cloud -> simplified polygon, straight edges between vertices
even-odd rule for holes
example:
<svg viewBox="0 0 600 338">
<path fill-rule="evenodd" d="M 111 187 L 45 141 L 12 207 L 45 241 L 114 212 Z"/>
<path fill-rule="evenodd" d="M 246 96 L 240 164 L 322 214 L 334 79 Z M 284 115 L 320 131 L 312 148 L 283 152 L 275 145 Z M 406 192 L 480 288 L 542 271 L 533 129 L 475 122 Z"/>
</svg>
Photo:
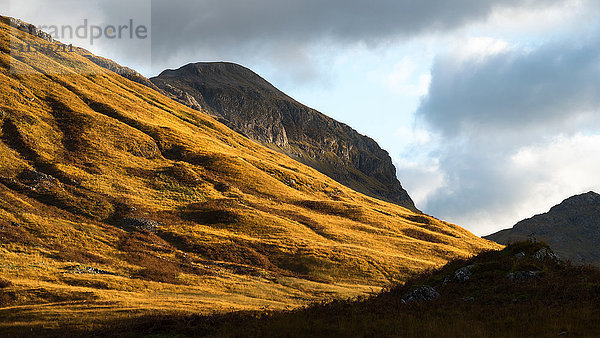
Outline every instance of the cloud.
<svg viewBox="0 0 600 338">
<path fill-rule="evenodd" d="M 88 17 L 105 18 L 107 22 L 121 22 L 129 16 L 146 16 L 146 11 L 151 7 L 152 27 L 152 54 L 143 46 L 125 45 L 114 46 L 103 40 L 104 45 L 93 48 L 94 52 L 111 57 L 141 71 L 146 75 L 155 75 L 166 68 L 178 67 L 189 62 L 222 60 L 242 63 L 257 68 L 269 68 L 300 83 L 309 81 L 328 69 L 317 60 L 324 54 L 331 56 L 331 48 L 362 44 L 373 47 L 426 34 L 447 34 L 472 23 L 483 22 L 497 13 L 509 10 L 520 12 L 537 11 L 570 2 L 575 0 L 458 0 L 454 1 L 434 0 L 379 0 L 368 2 L 360 0 L 302 0 L 151 0 L 120 1 L 114 0 L 83 2 L 72 0 L 61 0 L 47 4 L 39 0 L 9 0 L 15 15 L 40 23 L 51 17 L 76 18 L 82 8 Z M 152 71 L 146 64 L 152 58 Z M 129 55 L 137 49 L 140 55 Z M 128 57 L 117 57 L 125 52 Z M 64 2 L 75 5 L 63 6 Z"/>
<path fill-rule="evenodd" d="M 251 56 L 269 62 L 274 61 L 290 72 L 303 66 L 295 66 L 278 57 L 283 49 L 287 55 L 304 55 L 311 46 L 318 44 L 325 48 L 332 44 L 348 44 L 363 43 L 374 45 L 426 33 L 446 33 L 470 23 L 484 20 L 497 10 L 506 8 L 537 9 L 563 3 L 568 0 L 492 0 L 488 1 L 472 0 L 459 0 L 455 1 L 431 0 L 410 1 L 384 0 L 367 2 L 356 0 L 332 0 L 328 1 L 310 0 L 299 1 L 285 0 L 226 1 L 204 0 L 153 0 L 152 4 L 153 18 L 153 58 L 159 68 L 166 63 L 178 65 L 186 60 L 195 61 L 202 59 L 228 58 L 235 60 Z M 303 63 L 309 68 L 312 63 Z"/>
<path fill-rule="evenodd" d="M 480 149 L 473 146 L 463 148 L 459 151 L 447 152 L 440 160 L 438 173 L 443 175 L 444 181 L 437 190 L 431 191 L 426 204 L 426 211 L 467 227 L 476 234 L 485 235 L 513 225 L 520 220 L 544 212 L 567 197 L 592 190 L 600 191 L 600 182 L 597 177 L 600 167 L 597 156 L 600 145 L 600 134 L 587 135 L 578 133 L 570 136 L 562 135 L 554 137 L 547 142 L 535 145 L 518 147 L 507 150 L 496 148 Z M 427 181 L 432 174 L 428 172 Z"/>
<path fill-rule="evenodd" d="M 433 65 L 431 84 L 417 111 L 418 121 L 428 127 L 438 140 L 429 157 L 438 161 L 437 174 L 443 177 L 442 182 L 425 197 L 423 203 L 426 212 L 462 225 L 481 235 L 511 226 L 519 220 L 533 215 L 532 211 L 545 212 L 553 205 L 574 194 L 600 188 L 597 173 L 600 167 L 597 157 L 600 141 L 600 39 L 589 37 L 585 39 L 549 42 L 535 46 L 510 45 L 491 39 L 480 39 L 473 43 L 462 43 L 456 50 L 439 56 Z M 430 172 L 424 171 L 425 181 L 429 182 Z"/>
<path fill-rule="evenodd" d="M 545 133 L 575 131 L 582 126 L 600 122 L 600 117 L 597 113 L 600 106 L 600 39 L 592 39 L 587 41 L 551 43 L 533 50 L 503 47 L 502 43 L 488 44 L 488 49 L 479 50 L 474 54 L 468 54 L 462 49 L 451 54 L 439 57 L 432 68 L 432 78 L 428 96 L 424 98 L 417 114 L 436 129 L 449 136 L 476 130 L 507 130 L 524 129 L 531 133 L 535 130 Z"/>
<path fill-rule="evenodd" d="M 404 57 L 394 65 L 391 71 L 383 77 L 383 83 L 393 92 L 402 95 L 404 95 L 420 97 L 426 94 L 430 83 L 431 77 L 429 73 L 418 74 L 419 62 L 409 57 Z"/>
<path fill-rule="evenodd" d="M 425 161 L 408 161 L 405 159 L 398 159 L 393 161 L 397 169 L 398 176 L 400 177 L 404 188 L 410 192 L 410 196 L 419 208 L 428 208 L 427 202 L 430 197 L 438 192 L 440 188 L 444 187 L 444 177 L 439 166 L 439 162 L 435 159 L 429 159 Z"/>
</svg>

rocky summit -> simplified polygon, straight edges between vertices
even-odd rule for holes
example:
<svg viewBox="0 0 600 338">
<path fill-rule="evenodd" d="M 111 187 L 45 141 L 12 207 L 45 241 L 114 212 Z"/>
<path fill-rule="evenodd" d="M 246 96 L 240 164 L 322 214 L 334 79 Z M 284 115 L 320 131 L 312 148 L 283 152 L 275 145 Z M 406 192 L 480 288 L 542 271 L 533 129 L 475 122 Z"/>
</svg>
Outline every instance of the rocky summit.
<svg viewBox="0 0 600 338">
<path fill-rule="evenodd" d="M 545 241 L 556 253 L 560 257 L 578 264 L 587 264 L 600 265 L 600 249 L 598 245 L 600 241 L 600 195 L 594 192 L 589 192 L 568 198 L 561 203 L 551 208 L 550 211 L 519 222 L 512 228 L 484 237 L 502 244 L 524 240 Z"/>
<path fill-rule="evenodd" d="M 176 70 L 167 70 L 150 80 L 173 99 L 195 109 L 209 112 L 230 128 L 260 143 L 285 154 L 296 160 L 312 167 L 332 178 L 338 182 L 362 193 L 400 205 L 417 212 L 413 202 L 396 177 L 396 170 L 388 153 L 369 137 L 359 134 L 356 130 L 298 102 L 279 90 L 251 70 L 236 64 L 222 63 L 201 63 L 189 64 Z"/>
</svg>

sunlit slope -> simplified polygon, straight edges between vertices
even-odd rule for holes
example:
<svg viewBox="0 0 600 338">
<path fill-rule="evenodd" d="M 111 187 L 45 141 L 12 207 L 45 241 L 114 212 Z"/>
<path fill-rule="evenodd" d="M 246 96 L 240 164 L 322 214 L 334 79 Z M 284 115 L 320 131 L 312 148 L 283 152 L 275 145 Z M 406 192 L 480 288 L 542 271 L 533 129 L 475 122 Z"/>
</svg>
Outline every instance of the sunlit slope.
<svg viewBox="0 0 600 338">
<path fill-rule="evenodd" d="M 37 304 L 70 301 L 74 304 L 101 303 L 108 309 L 123 307 L 133 309 L 199 311 L 206 309 L 277 307 L 293 306 L 328 295 L 346 296 L 359 294 L 394 280 L 402 280 L 410 273 L 443 264 L 449 260 L 500 246 L 477 237 L 461 228 L 355 192 L 314 170 L 240 136 L 208 116 L 177 103 L 152 90 L 99 67 L 86 59 L 87 52 L 76 48 L 74 52 L 20 52 L 10 48 L 11 43 L 51 44 L 34 36 L 12 29 L 3 21 L 0 25 L 0 162 L 0 276 L 8 281 L 3 289 L 0 282 L 0 306 L 26 306 L 19 309 L 42 315 L 46 310 L 35 309 Z"/>
</svg>

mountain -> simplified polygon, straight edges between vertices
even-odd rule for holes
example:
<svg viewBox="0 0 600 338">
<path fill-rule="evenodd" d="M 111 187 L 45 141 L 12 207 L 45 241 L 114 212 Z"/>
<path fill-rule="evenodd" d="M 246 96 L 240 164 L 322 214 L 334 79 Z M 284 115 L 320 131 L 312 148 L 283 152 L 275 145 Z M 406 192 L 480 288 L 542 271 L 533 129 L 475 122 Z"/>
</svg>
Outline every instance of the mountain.
<svg viewBox="0 0 600 338">
<path fill-rule="evenodd" d="M 500 231 L 484 238 L 503 244 L 525 240 L 536 240 L 546 242 L 562 258 L 579 264 L 583 263 L 592 264 L 600 266 L 600 195 L 594 192 L 589 192 L 568 198 L 561 203 L 551 208 L 549 212 L 518 222 L 513 228 Z"/>
<path fill-rule="evenodd" d="M 97 65 L 92 54 L 80 48 L 67 48 L 58 41 L 46 40 L 26 26 L 10 27 L 8 18 L 0 19 L 0 329 L 68 326 L 99 327 L 111 320 L 152 314 L 199 313 L 248 309 L 296 307 L 330 298 L 345 298 L 368 294 L 420 271 L 443 265 L 450 260 L 501 247 L 452 224 L 358 193 L 305 165 L 238 134 L 204 112 L 188 108 L 139 83 Z"/>
<path fill-rule="evenodd" d="M 270 148 L 283 153 L 300 162 L 310 166 L 356 191 L 417 211 L 413 201 L 397 179 L 396 170 L 388 153 L 370 138 L 362 135 L 350 127 L 296 101 L 276 88 L 251 70 L 236 64 L 219 62 L 221 63 L 201 63 L 189 64 L 176 70 L 166 70 L 157 77 L 149 79 L 157 86 L 174 99 L 192 108 L 209 112 L 230 128 Z"/>
<path fill-rule="evenodd" d="M 588 266 L 573 266 L 557 259 L 547 246 L 541 243 L 524 242 L 511 244 L 503 250 L 483 253 L 470 259 L 453 261 L 440 269 L 416 276 L 408 280 L 406 284 L 393 287 L 389 290 L 367 298 L 350 300 L 336 300 L 290 311 L 250 311 L 213 315 L 154 315 L 111 322 L 108 327 L 97 329 L 41 329 L 37 333 L 51 333 L 56 336 L 79 335 L 131 337 L 147 336 L 243 337 L 536 337 L 569 336 L 596 337 L 600 335 L 600 322 L 596 319 L 600 306 L 600 268 Z"/>
</svg>

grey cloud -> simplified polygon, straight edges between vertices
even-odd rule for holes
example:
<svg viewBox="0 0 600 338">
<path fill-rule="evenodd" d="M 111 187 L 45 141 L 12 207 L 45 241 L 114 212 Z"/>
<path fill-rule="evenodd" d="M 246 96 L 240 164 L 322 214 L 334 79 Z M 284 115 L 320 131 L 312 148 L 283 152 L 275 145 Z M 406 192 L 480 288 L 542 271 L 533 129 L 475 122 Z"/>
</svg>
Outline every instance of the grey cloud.
<svg viewBox="0 0 600 338">
<path fill-rule="evenodd" d="M 488 0 L 459 0 L 455 1 L 437 0 L 404 1 L 394 0 L 364 1 L 350 0 L 307 0 L 299 1 L 285 0 L 227 1 L 203 0 L 199 1 L 183 0 L 168 1 L 164 0 L 153 0 L 152 4 L 153 20 L 153 58 L 157 66 L 169 62 L 180 62 L 185 59 L 193 61 L 197 58 L 228 58 L 232 59 L 254 55 L 274 61 L 273 51 L 282 48 L 294 53 L 295 45 L 299 54 L 310 44 L 321 41 L 334 41 L 338 43 L 349 43 L 362 42 L 372 44 L 426 32 L 449 31 L 470 22 L 485 19 L 497 7 L 522 7 L 531 8 L 555 4 L 565 0 Z"/>
<path fill-rule="evenodd" d="M 510 151 L 506 149 L 481 142 L 474 142 L 466 145 L 457 142 L 446 145 L 439 159 L 439 164 L 445 179 L 445 186 L 430 195 L 424 208 L 427 213 L 466 226 L 471 230 L 480 234 L 489 233 L 493 229 L 511 226 L 510 222 L 505 224 L 507 216 L 509 220 L 514 214 L 515 205 L 519 203 L 538 181 L 532 180 L 521 172 L 517 174 L 509 169 Z M 474 223 L 473 219 L 482 214 L 487 214 L 487 218 L 496 220 L 498 224 L 482 224 Z"/>
<path fill-rule="evenodd" d="M 600 122 L 600 118 L 596 114 L 600 105 L 600 38 L 591 41 L 554 43 L 546 45 L 532 51 L 520 50 L 511 50 L 480 60 L 465 61 L 450 57 L 439 57 L 432 68 L 432 80 L 428 96 L 424 98 L 418 111 L 418 115 L 439 131 L 446 135 L 455 135 L 481 129 L 495 131 L 501 130 L 519 132 L 526 129 L 530 134 L 535 128 L 544 133 L 567 132 L 578 129 L 583 123 Z"/>
</svg>

